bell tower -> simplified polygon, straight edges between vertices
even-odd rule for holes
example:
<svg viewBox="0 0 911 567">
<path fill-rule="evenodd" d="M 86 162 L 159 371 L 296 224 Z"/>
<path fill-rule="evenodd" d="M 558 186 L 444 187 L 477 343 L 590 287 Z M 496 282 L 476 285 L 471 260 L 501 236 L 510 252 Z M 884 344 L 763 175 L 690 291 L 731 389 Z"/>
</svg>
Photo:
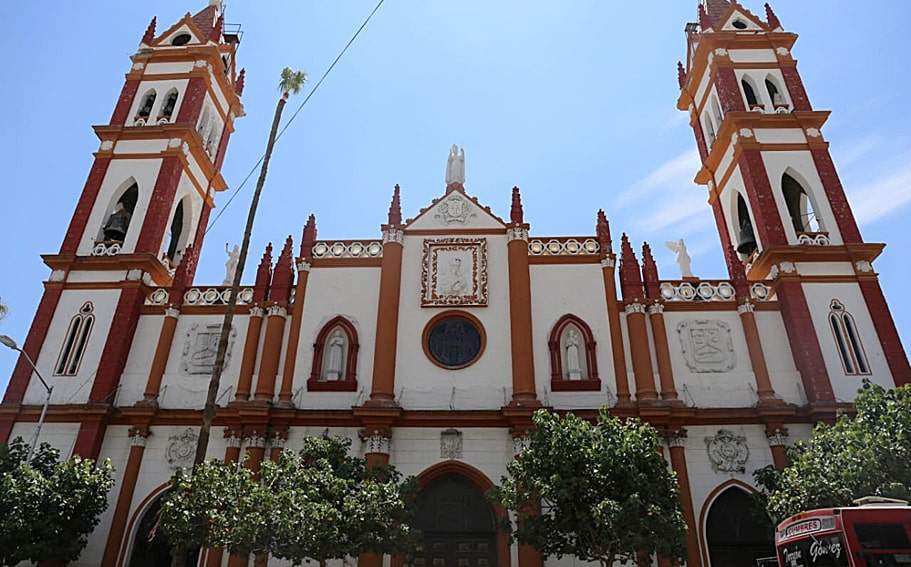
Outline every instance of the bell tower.
<svg viewBox="0 0 911 567">
<path fill-rule="evenodd" d="M 93 127 L 100 143 L 58 254 L 42 256 L 52 271 L 23 348 L 66 400 L 71 389 L 72 401 L 98 406 L 98 422 L 83 422 L 73 451 L 84 456 L 96 456 L 104 433 L 106 411 L 115 396 L 148 286 L 171 286 L 178 264 L 194 267 L 216 193 L 227 188 L 220 171 L 235 119 L 244 115 L 241 99 L 245 71 L 238 71 L 235 59 L 241 36 L 238 26 L 226 25 L 220 2 L 213 0 L 194 16 L 188 13 L 169 28 L 159 31 L 155 17 L 142 35 L 109 122 Z M 24 358 L 20 357 L 5 395 L 0 416 L 0 443 L 6 442 L 18 406 L 31 403 L 32 369 Z M 71 336 L 67 329 L 76 315 L 93 321 L 88 333 Z M 85 381 L 87 394 L 75 393 L 74 384 Z M 193 268 L 181 275 L 192 282 Z"/>
<path fill-rule="evenodd" d="M 773 281 L 783 322 L 808 403 L 823 410 L 838 401 L 850 401 L 864 377 L 888 386 L 911 382 L 911 370 L 872 264 L 885 245 L 863 241 L 822 132 L 830 112 L 813 109 L 791 52 L 798 35 L 787 31 L 768 3 L 761 19 L 735 0 L 702 0 L 698 6 L 698 21 L 685 26 L 687 44 L 686 63 L 678 63 L 679 109 L 688 112 L 702 163 L 695 182 L 706 186 L 723 248 L 736 250 L 729 262 L 743 261 L 749 279 Z"/>
</svg>

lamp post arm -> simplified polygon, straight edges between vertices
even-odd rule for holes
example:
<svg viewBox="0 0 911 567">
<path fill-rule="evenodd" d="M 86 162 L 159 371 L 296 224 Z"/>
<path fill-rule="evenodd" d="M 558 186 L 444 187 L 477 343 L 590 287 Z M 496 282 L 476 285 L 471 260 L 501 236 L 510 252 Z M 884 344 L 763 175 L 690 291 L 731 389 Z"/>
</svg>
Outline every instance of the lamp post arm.
<svg viewBox="0 0 911 567">
<path fill-rule="evenodd" d="M 52 387 L 48 385 L 48 384 L 41 374 L 36 365 L 27 352 L 20 348 L 16 348 L 27 360 L 37 376 L 46 390 L 48 391 L 52 390 Z"/>
</svg>

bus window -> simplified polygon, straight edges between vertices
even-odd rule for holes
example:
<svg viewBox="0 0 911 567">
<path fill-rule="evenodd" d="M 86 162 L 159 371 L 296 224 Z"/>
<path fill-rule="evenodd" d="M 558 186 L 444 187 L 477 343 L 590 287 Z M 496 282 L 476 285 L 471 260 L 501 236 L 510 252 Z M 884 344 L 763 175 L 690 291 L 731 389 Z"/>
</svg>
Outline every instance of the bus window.
<svg viewBox="0 0 911 567">
<path fill-rule="evenodd" d="M 855 523 L 854 528 L 861 550 L 861 554 L 868 567 L 886 567 L 911 566 L 911 542 L 906 527 L 898 523 Z"/>
<path fill-rule="evenodd" d="M 780 558 L 782 567 L 848 567 L 848 553 L 840 534 L 810 537 L 785 544 L 779 548 Z"/>
</svg>

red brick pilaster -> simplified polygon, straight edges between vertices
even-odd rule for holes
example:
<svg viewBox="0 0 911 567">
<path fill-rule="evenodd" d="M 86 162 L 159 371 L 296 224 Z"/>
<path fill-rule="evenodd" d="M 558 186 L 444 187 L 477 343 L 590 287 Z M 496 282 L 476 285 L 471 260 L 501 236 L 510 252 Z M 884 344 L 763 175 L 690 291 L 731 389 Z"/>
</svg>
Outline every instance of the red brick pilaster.
<svg viewBox="0 0 911 567">
<path fill-rule="evenodd" d="M 48 283 L 38 306 L 36 313 L 22 349 L 36 364 L 63 289 L 61 285 Z M 3 399 L 3 403 L 21 403 L 33 372 L 32 367 L 24 355 L 20 354 Z M 0 433 L 0 443 L 6 442 L 6 438 Z"/>
<path fill-rule="evenodd" d="M 708 156 L 708 149 L 706 145 L 704 134 L 701 123 L 697 115 L 694 112 L 691 118 L 691 125 L 693 130 L 701 160 L 704 161 Z"/>
<path fill-rule="evenodd" d="M 715 219 L 717 230 L 721 241 L 722 249 L 727 250 L 732 245 L 730 237 L 730 233 L 727 225 L 720 199 L 716 197 L 711 202 L 713 214 Z"/>
<path fill-rule="evenodd" d="M 702 562 L 699 547 L 698 529 L 696 522 L 688 475 L 685 450 L 686 442 L 686 430 L 680 429 L 675 431 L 669 431 L 666 435 L 672 469 L 676 473 L 681 507 L 687 524 L 687 567 L 702 567 Z"/>
<path fill-rule="evenodd" d="M 812 111 L 812 107 L 809 100 L 807 93 L 795 65 L 781 65 L 781 71 L 792 102 L 794 111 Z"/>
<path fill-rule="evenodd" d="M 715 73 L 714 82 L 722 109 L 725 113 L 735 111 L 746 111 L 739 84 L 736 77 L 733 67 L 727 66 L 718 66 Z"/>
<path fill-rule="evenodd" d="M 878 280 L 876 277 L 859 279 L 859 285 L 885 356 L 896 386 L 900 386 L 911 383 L 911 371 L 906 354 L 892 316 Z"/>
<path fill-rule="evenodd" d="M 828 200 L 843 240 L 845 244 L 861 243 L 862 239 L 852 210 L 849 204 L 832 159 L 828 149 L 824 147 L 817 147 L 810 150 Z"/>
<path fill-rule="evenodd" d="M 101 567 L 115 567 L 124 534 L 125 527 L 141 465 L 146 439 L 149 434 L 148 427 L 138 428 L 134 427 L 130 431 L 130 437 L 131 441 L 129 454 L 125 468 L 111 524 L 109 530 Z"/>
<path fill-rule="evenodd" d="M 754 227 L 761 242 L 763 248 L 779 245 L 786 245 L 787 241 L 778 207 L 774 197 L 760 150 L 748 149 L 743 149 L 738 162 L 752 213 L 756 226 Z"/>
<path fill-rule="evenodd" d="M 776 291 L 785 328 L 788 336 L 790 347 L 808 399 L 809 403 L 834 403 L 835 399 L 821 350 L 819 341 L 802 286 L 799 281 L 784 276 L 776 282 Z"/>
<path fill-rule="evenodd" d="M 188 82 L 178 116 L 176 122 L 179 123 L 189 122 L 195 125 L 200 115 L 208 86 L 205 77 L 193 76 Z"/>
<path fill-rule="evenodd" d="M 60 249 L 60 254 L 75 254 L 81 239 L 85 231 L 88 220 L 97 199 L 99 191 L 112 157 L 96 157 L 89 174 Z"/>
<path fill-rule="evenodd" d="M 126 80 L 123 87 L 112 115 L 110 122 L 111 125 L 124 125 L 128 117 L 128 114 L 137 93 L 140 82 L 139 78 Z"/>
<path fill-rule="evenodd" d="M 139 238 L 135 248 L 135 253 L 149 253 L 158 256 L 170 219 L 170 214 L 183 168 L 179 157 L 175 155 L 170 155 L 163 158 L 157 179 L 149 201 Z"/>
</svg>

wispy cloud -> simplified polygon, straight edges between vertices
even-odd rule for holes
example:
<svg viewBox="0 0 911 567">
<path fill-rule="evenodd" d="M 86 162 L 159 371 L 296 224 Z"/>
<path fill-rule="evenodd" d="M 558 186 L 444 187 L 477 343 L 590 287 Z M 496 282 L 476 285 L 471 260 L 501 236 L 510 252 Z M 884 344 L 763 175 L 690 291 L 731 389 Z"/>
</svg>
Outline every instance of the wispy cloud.
<svg viewBox="0 0 911 567">
<path fill-rule="evenodd" d="M 685 152 L 661 164 L 647 175 L 622 192 L 616 199 L 615 206 L 624 207 L 638 200 L 651 195 L 664 188 L 682 190 L 692 185 L 692 180 L 700 166 L 698 151 L 694 149 Z"/>
<path fill-rule="evenodd" d="M 911 164 L 906 164 L 850 192 L 849 196 L 857 222 L 861 225 L 871 224 L 897 212 L 911 203 Z"/>
<path fill-rule="evenodd" d="M 878 147 L 881 140 L 880 136 L 870 135 L 855 140 L 839 148 L 834 148 L 832 152 L 840 169 L 845 170 Z"/>
</svg>

